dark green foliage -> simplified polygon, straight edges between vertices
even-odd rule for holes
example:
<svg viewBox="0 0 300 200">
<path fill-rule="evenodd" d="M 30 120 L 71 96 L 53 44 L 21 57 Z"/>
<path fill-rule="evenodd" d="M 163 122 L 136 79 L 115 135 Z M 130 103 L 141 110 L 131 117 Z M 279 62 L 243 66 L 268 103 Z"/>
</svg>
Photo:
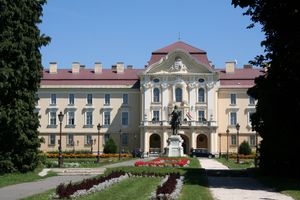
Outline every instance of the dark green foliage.
<svg viewBox="0 0 300 200">
<path fill-rule="evenodd" d="M 104 152 L 105 153 L 116 153 L 117 151 L 117 147 L 113 139 L 110 138 L 106 143 L 104 147 L 103 153 Z"/>
<path fill-rule="evenodd" d="M 244 141 L 240 144 L 239 149 L 239 154 L 250 155 L 251 153 L 251 149 L 249 143 L 246 141 Z"/>
<path fill-rule="evenodd" d="M 299 117 L 297 117 L 300 112 L 300 97 L 298 93 L 300 84 L 300 7 L 296 1 L 276 0 L 233 0 L 232 2 L 235 6 L 239 6 L 248 10 L 244 13 L 250 16 L 254 23 L 260 23 L 262 26 L 262 30 L 265 34 L 266 38 L 261 44 L 265 47 L 265 55 L 257 56 L 253 63 L 262 67 L 266 72 L 255 80 L 255 86 L 248 90 L 248 94 L 257 99 L 256 113 L 251 117 L 254 130 L 258 132 L 263 139 L 260 145 L 260 169 L 266 173 L 300 176 L 300 169 L 297 164 L 299 159 L 299 150 L 295 147 L 299 146 Z"/>
<path fill-rule="evenodd" d="M 38 89 L 42 73 L 40 47 L 49 43 L 49 38 L 41 34 L 37 25 L 41 22 L 40 18 L 42 15 L 42 7 L 47 0 L 20 0 L 16 1 L 10 0 L 0 0 L 0 95 L 0 167 L 0 173 L 16 171 L 25 172 L 34 169 L 38 163 L 38 150 L 40 143 L 38 136 L 39 119 L 38 114 L 34 112 L 36 99 L 35 95 Z"/>
</svg>

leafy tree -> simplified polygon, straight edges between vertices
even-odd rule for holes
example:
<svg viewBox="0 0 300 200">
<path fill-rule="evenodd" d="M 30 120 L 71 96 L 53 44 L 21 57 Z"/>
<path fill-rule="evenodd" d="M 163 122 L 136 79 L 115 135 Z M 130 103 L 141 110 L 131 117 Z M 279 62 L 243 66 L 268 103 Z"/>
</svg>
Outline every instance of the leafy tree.
<svg viewBox="0 0 300 200">
<path fill-rule="evenodd" d="M 246 141 L 244 141 L 240 144 L 239 149 L 239 154 L 250 155 L 251 153 L 251 149 L 249 143 Z"/>
<path fill-rule="evenodd" d="M 38 150 L 40 143 L 38 136 L 39 119 L 38 114 L 34 112 L 36 100 L 35 95 L 38 89 L 42 73 L 40 47 L 46 45 L 51 39 L 41 34 L 38 25 L 41 21 L 42 11 L 42 7 L 46 2 L 46 0 L 0 0 L 0 95 L 0 173 L 16 171 L 26 172 L 35 168 L 38 163 Z"/>
<path fill-rule="evenodd" d="M 116 153 L 117 151 L 117 147 L 113 139 L 110 138 L 106 143 L 104 147 L 103 153 L 104 152 L 105 153 Z"/>
<path fill-rule="evenodd" d="M 265 55 L 258 55 L 253 63 L 260 66 L 264 69 L 265 73 L 261 76 L 255 79 L 255 85 L 248 90 L 248 94 L 257 99 L 256 113 L 252 117 L 252 125 L 262 138 L 260 146 L 260 168 L 263 172 L 277 174 L 282 173 L 286 175 L 300 176 L 300 169 L 297 164 L 299 159 L 299 150 L 296 148 L 299 144 L 299 130 L 298 126 L 299 120 L 297 116 L 300 112 L 300 97 L 298 93 L 300 84 L 300 75 L 299 71 L 300 63 L 300 7 L 298 3 L 294 1 L 278 0 L 232 0 L 233 6 L 239 6 L 246 9 L 245 15 L 249 15 L 253 23 L 248 27 L 253 27 L 256 22 L 262 24 L 262 30 L 265 34 L 265 40 L 261 43 L 265 48 Z"/>
</svg>

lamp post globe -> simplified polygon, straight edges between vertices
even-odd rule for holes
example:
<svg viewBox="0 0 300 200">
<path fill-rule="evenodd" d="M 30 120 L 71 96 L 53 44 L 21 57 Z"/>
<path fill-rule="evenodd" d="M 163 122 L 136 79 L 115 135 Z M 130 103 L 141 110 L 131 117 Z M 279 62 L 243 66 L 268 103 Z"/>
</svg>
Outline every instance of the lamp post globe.
<svg viewBox="0 0 300 200">
<path fill-rule="evenodd" d="M 58 163 L 59 167 L 62 167 L 63 162 L 62 157 L 62 143 L 61 145 L 62 139 L 62 123 L 64 115 L 60 110 L 60 114 L 59 112 L 58 117 L 60 124 L 60 133 L 59 146 L 59 150 Z"/>
<path fill-rule="evenodd" d="M 236 124 L 237 136 L 237 163 L 241 162 L 240 161 L 239 156 L 239 131 L 240 127 L 239 123 Z"/>
<path fill-rule="evenodd" d="M 229 131 L 228 127 L 226 131 L 227 141 L 227 151 L 226 158 L 228 161 L 229 157 Z"/>
<path fill-rule="evenodd" d="M 101 126 L 99 122 L 97 126 L 98 134 L 98 145 L 97 149 L 98 147 L 97 152 L 97 163 L 101 162 L 100 161 L 100 151 L 99 153 L 100 145 L 100 130 L 102 126 Z"/>
</svg>

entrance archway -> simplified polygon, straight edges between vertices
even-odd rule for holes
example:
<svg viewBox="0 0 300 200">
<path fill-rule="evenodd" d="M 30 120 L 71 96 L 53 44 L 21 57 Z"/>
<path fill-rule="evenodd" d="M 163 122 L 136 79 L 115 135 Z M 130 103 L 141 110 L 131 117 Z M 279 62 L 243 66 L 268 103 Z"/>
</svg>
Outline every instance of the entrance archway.
<svg viewBox="0 0 300 200">
<path fill-rule="evenodd" d="M 189 139 L 186 135 L 180 134 L 180 135 L 183 140 L 182 146 L 183 148 L 184 154 L 185 154 L 189 153 L 190 149 L 189 151 Z"/>
<path fill-rule="evenodd" d="M 202 134 L 201 134 L 197 136 L 197 148 L 203 148 L 208 149 L 208 139 L 206 135 Z"/>
<path fill-rule="evenodd" d="M 149 144 L 150 142 L 149 146 L 150 146 L 149 152 L 152 153 L 160 153 L 161 151 L 161 139 L 160 135 L 156 134 L 152 134 L 150 137 Z"/>
</svg>

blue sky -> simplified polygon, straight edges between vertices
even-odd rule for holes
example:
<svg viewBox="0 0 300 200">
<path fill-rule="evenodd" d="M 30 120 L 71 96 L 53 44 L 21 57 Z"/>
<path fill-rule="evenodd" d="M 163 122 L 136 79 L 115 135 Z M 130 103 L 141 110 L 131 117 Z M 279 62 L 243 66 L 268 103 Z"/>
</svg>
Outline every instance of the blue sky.
<svg viewBox="0 0 300 200">
<path fill-rule="evenodd" d="M 49 62 L 56 61 L 59 68 L 70 68 L 72 62 L 77 61 L 91 69 L 95 62 L 99 61 L 103 63 L 104 68 L 109 68 L 117 62 L 123 62 L 127 65 L 132 65 L 136 68 L 143 68 L 151 56 L 151 52 L 177 41 L 180 32 L 181 40 L 196 47 L 206 51 L 210 60 L 219 68 L 224 66 L 226 61 L 237 60 L 239 67 L 247 63 L 257 55 L 263 53 L 263 49 L 259 43 L 265 38 L 259 25 L 252 29 L 245 29 L 251 22 L 249 16 L 242 16 L 243 10 L 239 8 L 234 8 L 231 4 L 231 0 L 117 0 L 49 0 L 44 9 L 43 22 L 40 26 L 42 32 L 52 38 L 51 44 L 41 49 L 43 66 L 48 69 Z"/>
</svg>

